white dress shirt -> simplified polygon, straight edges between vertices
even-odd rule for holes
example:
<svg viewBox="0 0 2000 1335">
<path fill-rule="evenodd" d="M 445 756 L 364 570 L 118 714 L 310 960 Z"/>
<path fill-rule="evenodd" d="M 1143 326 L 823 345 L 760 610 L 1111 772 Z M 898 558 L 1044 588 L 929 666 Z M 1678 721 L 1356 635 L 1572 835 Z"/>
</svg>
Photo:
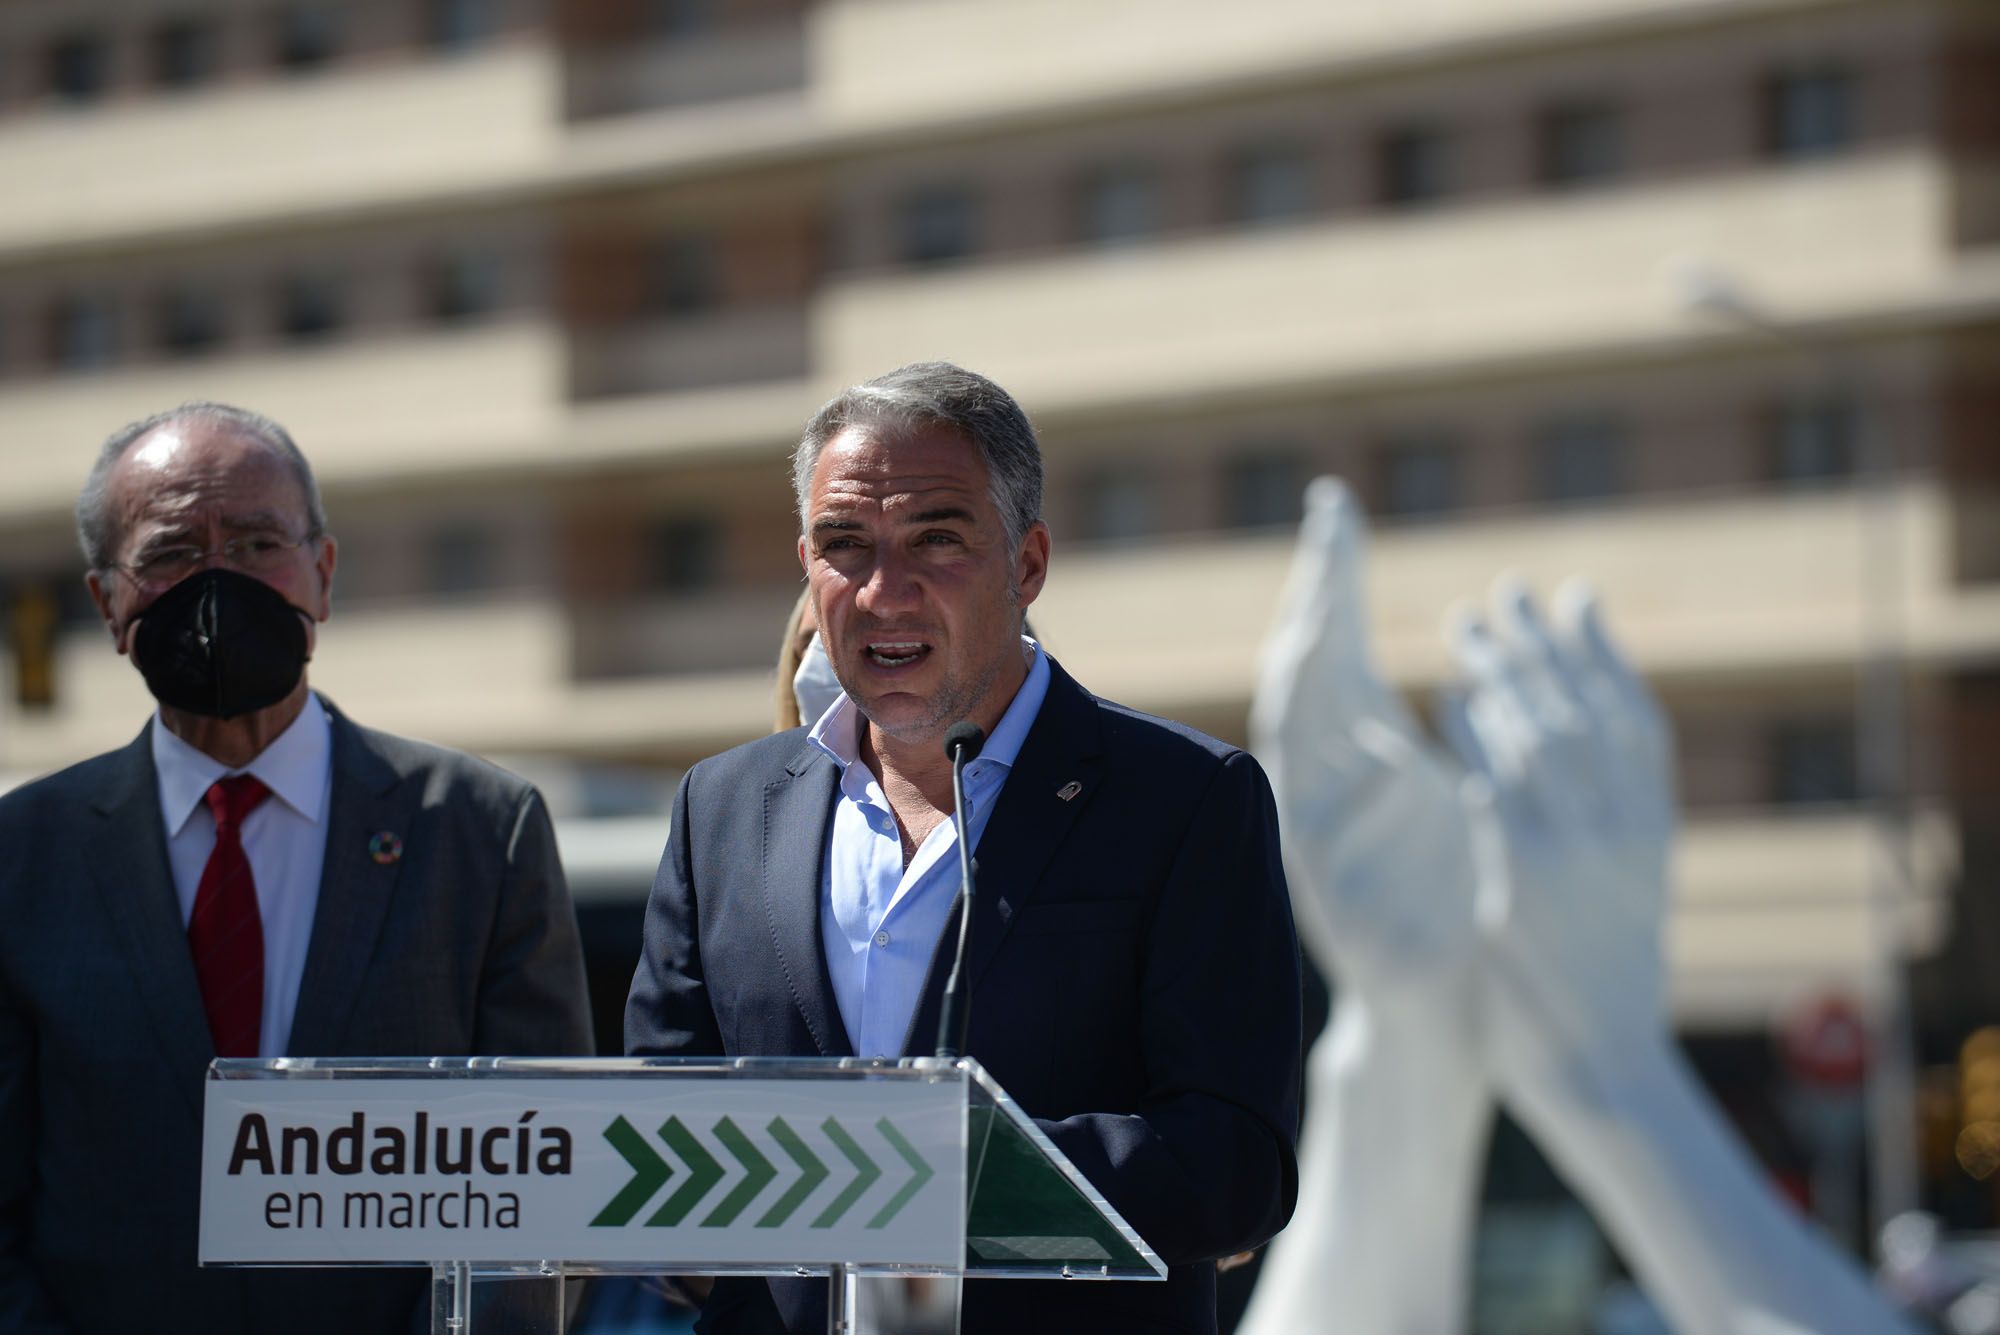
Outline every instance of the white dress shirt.
<svg viewBox="0 0 2000 1335">
<path fill-rule="evenodd" d="M 325 855 L 331 772 L 331 734 L 327 717 L 317 697 L 310 693 L 300 716 L 245 767 L 229 768 L 175 736 L 156 712 L 151 732 L 151 745 L 168 844 L 169 862 L 184 926 L 191 916 L 201 877 L 215 841 L 215 825 L 204 795 L 217 780 L 238 773 L 252 774 L 272 792 L 245 820 L 240 837 L 253 875 L 264 938 L 264 992 L 258 1055 L 285 1056 L 311 934 Z"/>
<path fill-rule="evenodd" d="M 939 938 L 948 920 L 961 881 L 955 822 L 948 818 L 931 831 L 905 868 L 900 830 L 876 776 L 858 758 L 860 712 L 843 692 L 813 726 L 808 738 L 843 768 L 829 833 L 820 898 L 822 943 L 837 1004 L 857 1056 L 900 1057 Z M 1033 655 L 1026 678 L 977 757 L 965 766 L 964 783 L 967 827 L 975 851 L 1025 738 L 1046 697 L 1051 675 L 1048 660 L 1033 640 L 1023 636 L 1023 649 Z M 929 1051 L 928 1036 L 917 1035 L 919 1048 Z"/>
</svg>

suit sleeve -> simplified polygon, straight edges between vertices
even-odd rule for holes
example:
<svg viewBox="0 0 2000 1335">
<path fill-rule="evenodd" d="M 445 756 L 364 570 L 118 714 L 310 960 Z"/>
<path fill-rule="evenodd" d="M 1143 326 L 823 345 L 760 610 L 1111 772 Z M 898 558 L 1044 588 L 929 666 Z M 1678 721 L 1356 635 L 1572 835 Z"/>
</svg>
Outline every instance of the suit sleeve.
<svg viewBox="0 0 2000 1335">
<path fill-rule="evenodd" d="M 1169 1265 L 1229 1255 L 1262 1243 L 1285 1225 L 1296 1202 L 1301 1060 L 1300 963 L 1280 856 L 1274 801 L 1262 771 L 1251 757 L 1238 751 L 1218 767 L 1160 890 L 1146 942 L 1140 1035 L 1147 1072 L 1148 1091 L 1131 1114 L 1088 1114 L 1040 1123 L 1052 1139 Z"/>
<path fill-rule="evenodd" d="M 625 1045 L 628 1055 L 723 1055 L 722 1041 L 708 995 L 701 954 L 690 841 L 691 770 L 681 781 L 672 810 L 668 841 L 647 903 L 640 956 L 628 998 L 624 1028 Z"/>
<path fill-rule="evenodd" d="M 474 1050 L 481 1055 L 544 1056 L 593 1055 L 594 1046 L 583 958 L 574 910 L 557 853 L 552 824 L 539 794 L 532 787 L 524 791 L 514 809 L 500 898 L 481 976 Z"/>
<path fill-rule="evenodd" d="M 28 1335 L 63 1335 L 64 1329 L 28 1263 L 26 1252 L 37 1137 L 37 1115 L 34 1076 L 36 1059 L 32 1031 L 17 1002 L 0 983 L 0 1330 Z"/>
</svg>

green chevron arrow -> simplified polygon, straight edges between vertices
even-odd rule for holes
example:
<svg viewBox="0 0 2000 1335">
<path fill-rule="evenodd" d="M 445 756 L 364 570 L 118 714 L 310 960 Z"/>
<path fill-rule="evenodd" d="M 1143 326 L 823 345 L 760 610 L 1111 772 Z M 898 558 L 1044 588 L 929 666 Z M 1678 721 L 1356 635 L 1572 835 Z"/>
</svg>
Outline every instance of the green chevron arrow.
<svg viewBox="0 0 2000 1335">
<path fill-rule="evenodd" d="M 689 1131 L 676 1115 L 662 1125 L 658 1134 L 687 1164 L 691 1175 L 647 1221 L 647 1226 L 671 1226 L 680 1223 L 694 1206 L 723 1176 L 723 1168 Z"/>
<path fill-rule="evenodd" d="M 781 1118 L 773 1118 L 767 1129 L 772 1137 L 802 1171 L 800 1176 L 756 1223 L 757 1229 L 781 1226 L 829 1174 L 828 1168 Z"/>
<path fill-rule="evenodd" d="M 836 1145 L 857 1171 L 857 1175 L 811 1224 L 816 1229 L 831 1227 L 880 1176 L 882 1171 L 835 1120 L 829 1116 L 822 1125 L 822 1130 Z"/>
<path fill-rule="evenodd" d="M 889 1200 L 867 1224 L 867 1229 L 883 1228 L 935 1174 L 935 1170 L 919 1156 L 907 1139 L 903 1137 L 886 1117 L 878 1120 L 875 1127 L 913 1170 L 913 1176 Z"/>
<path fill-rule="evenodd" d="M 715 1134 L 732 1156 L 745 1166 L 746 1175 L 701 1223 L 704 1228 L 725 1227 L 733 1222 L 754 1197 L 775 1177 L 776 1169 L 729 1117 L 724 1116 L 716 1123 Z"/>
<path fill-rule="evenodd" d="M 590 1226 L 621 1226 L 629 1222 L 641 1207 L 672 1174 L 673 1168 L 651 1148 L 641 1134 L 621 1115 L 604 1132 L 605 1138 L 634 1169 L 634 1176 L 590 1222 Z"/>
</svg>

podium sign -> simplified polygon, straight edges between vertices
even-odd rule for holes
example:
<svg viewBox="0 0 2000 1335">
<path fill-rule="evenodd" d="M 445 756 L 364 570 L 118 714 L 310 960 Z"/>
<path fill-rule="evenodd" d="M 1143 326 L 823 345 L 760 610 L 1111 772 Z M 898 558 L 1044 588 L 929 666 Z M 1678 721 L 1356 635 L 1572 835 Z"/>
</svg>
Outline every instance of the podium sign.
<svg viewBox="0 0 2000 1335">
<path fill-rule="evenodd" d="M 965 1260 L 965 1095 L 958 1081 L 911 1079 L 800 1080 L 686 1076 L 673 1080 L 508 1078 L 483 1079 L 237 1080 L 211 1083 L 205 1113 L 200 1259 L 205 1263 L 293 1264 L 534 1263 L 546 1260 L 791 1270 L 800 1265 L 882 1265 L 955 1272 Z"/>
<path fill-rule="evenodd" d="M 565 1328 L 565 1276 L 626 1273 L 828 1276 L 830 1331 L 855 1332 L 863 1276 L 941 1276 L 954 1296 L 960 1277 L 1163 1281 L 1167 1267 L 986 1071 L 973 1059 L 575 1058 L 223 1058 L 212 1063 L 206 1088 L 199 1256 L 204 1265 L 426 1265 L 431 1269 L 433 1335 L 473 1335 L 482 1296 L 506 1306 L 505 1328 L 554 1335 Z"/>
</svg>

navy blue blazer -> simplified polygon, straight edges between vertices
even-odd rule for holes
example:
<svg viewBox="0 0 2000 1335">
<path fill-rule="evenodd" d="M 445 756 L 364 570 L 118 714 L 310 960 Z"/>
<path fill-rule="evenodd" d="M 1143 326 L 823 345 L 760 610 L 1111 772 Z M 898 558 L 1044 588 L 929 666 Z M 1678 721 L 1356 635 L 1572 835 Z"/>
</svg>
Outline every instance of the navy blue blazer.
<svg viewBox="0 0 2000 1335">
<path fill-rule="evenodd" d="M 971 1013 L 968 1048 L 1172 1268 L 1167 1283 L 970 1280 L 964 1288 L 964 1332 L 1214 1331 L 1214 1259 L 1262 1243 L 1286 1223 L 1295 1204 L 1301 1037 L 1299 961 L 1269 784 L 1252 757 L 1189 728 L 1094 698 L 1054 664 L 1050 689 L 978 846 L 979 890 L 970 943 Z M 646 916 L 643 949 L 625 1014 L 627 1051 L 643 1055 L 852 1055 L 821 950 L 818 895 L 839 768 L 795 729 L 702 761 L 683 778 Z M 719 1281 L 699 1330 L 720 1332 L 825 1329 L 824 1281 Z M 905 1052 L 932 1051 L 956 922 L 944 931 Z"/>
</svg>

